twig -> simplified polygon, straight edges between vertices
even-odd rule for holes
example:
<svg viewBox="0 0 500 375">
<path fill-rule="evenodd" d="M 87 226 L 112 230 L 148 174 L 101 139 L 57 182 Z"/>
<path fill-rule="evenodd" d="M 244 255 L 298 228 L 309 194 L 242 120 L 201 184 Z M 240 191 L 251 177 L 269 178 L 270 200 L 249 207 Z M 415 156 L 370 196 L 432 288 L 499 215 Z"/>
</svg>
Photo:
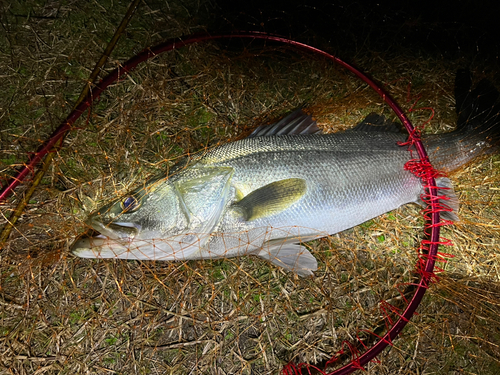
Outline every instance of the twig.
<svg viewBox="0 0 500 375">
<path fill-rule="evenodd" d="M 158 346 L 148 346 L 143 348 L 146 348 L 156 350 L 164 350 L 180 348 L 191 346 L 199 344 L 209 343 L 213 343 L 216 347 L 218 345 L 216 341 L 209 339 L 205 340 L 200 340 L 184 342 Z"/>
<path fill-rule="evenodd" d="M 13 358 L 16 360 L 27 360 L 35 362 L 43 362 L 60 361 L 64 361 L 68 358 L 65 356 L 60 356 L 60 355 L 45 357 L 32 357 L 24 355 L 18 355 Z M 10 358 L 3 358 L 7 360 Z"/>
</svg>

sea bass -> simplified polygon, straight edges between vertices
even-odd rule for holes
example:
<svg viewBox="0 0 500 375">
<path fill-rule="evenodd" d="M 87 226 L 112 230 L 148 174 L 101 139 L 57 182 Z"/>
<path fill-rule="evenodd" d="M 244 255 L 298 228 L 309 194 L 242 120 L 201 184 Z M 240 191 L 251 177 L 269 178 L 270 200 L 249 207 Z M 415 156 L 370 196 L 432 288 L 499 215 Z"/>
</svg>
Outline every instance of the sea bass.
<svg viewBox="0 0 500 375">
<path fill-rule="evenodd" d="M 313 119 L 299 110 L 273 125 L 259 128 L 247 138 L 220 146 L 180 162 L 168 178 L 160 176 L 91 214 L 86 223 L 101 234 L 95 237 L 82 237 L 74 243 L 72 250 L 78 257 L 159 260 L 213 259 L 249 255 L 256 255 L 301 276 L 311 275 L 317 268 L 317 260 L 301 243 L 343 231 L 408 203 L 423 203 L 420 198 L 424 191 L 420 179 L 404 168 L 412 156 L 407 147 L 398 146 L 407 139 L 404 134 L 394 130 L 395 124 L 376 114 L 372 114 L 350 131 L 321 135 Z M 456 83 L 456 93 L 458 118 L 456 131 L 422 137 L 432 164 L 436 169 L 447 172 L 455 169 L 481 154 L 495 151 L 500 137 L 498 93 L 488 82 L 482 80 L 472 92 L 470 74 L 466 71 L 458 71 Z M 448 198 L 445 202 L 451 210 L 442 214 L 446 219 L 457 220 L 458 201 L 448 177 L 440 177 L 437 182 Z"/>
</svg>

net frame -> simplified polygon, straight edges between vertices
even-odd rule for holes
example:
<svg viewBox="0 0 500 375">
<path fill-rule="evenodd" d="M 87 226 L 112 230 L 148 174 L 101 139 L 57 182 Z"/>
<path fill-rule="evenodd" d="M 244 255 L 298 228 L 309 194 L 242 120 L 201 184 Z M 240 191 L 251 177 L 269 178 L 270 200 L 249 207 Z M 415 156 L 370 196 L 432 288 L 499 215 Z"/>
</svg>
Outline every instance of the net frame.
<svg viewBox="0 0 500 375">
<path fill-rule="evenodd" d="M 422 212 L 426 222 L 424 229 L 424 238 L 421 242 L 416 268 L 421 277 L 414 285 L 416 290 L 403 312 L 399 312 L 396 308 L 387 303 L 382 307 L 389 329 L 372 347 L 367 348 L 358 336 L 358 340 L 366 350 L 362 355 L 350 342 L 342 343 L 350 349 L 352 360 L 347 365 L 327 373 L 326 368 L 334 363 L 340 355 L 345 354 L 343 349 L 333 355 L 325 364 L 325 371 L 317 367 L 303 363 L 296 365 L 291 363 L 283 368 L 282 373 L 287 375 L 320 373 L 330 375 L 349 374 L 359 369 L 364 369 L 365 365 L 374 360 L 401 332 L 414 314 L 430 284 L 437 279 L 434 273 L 436 261 L 446 261 L 446 255 L 438 252 L 438 245 L 451 245 L 447 239 L 440 240 L 440 228 L 450 222 L 440 220 L 440 212 L 450 210 L 439 201 L 444 197 L 439 195 L 435 178 L 440 175 L 432 166 L 419 134 L 403 111 L 391 96 L 372 79 L 354 66 L 327 52 L 307 44 L 295 41 L 279 35 L 253 31 L 240 32 L 213 34 L 194 34 L 168 40 L 153 47 L 147 48 L 111 72 L 90 90 L 86 98 L 74 109 L 41 147 L 29 159 L 10 182 L 0 191 L 0 202 L 6 200 L 18 185 L 22 183 L 27 176 L 34 173 L 37 165 L 47 153 L 56 151 L 58 141 L 62 140 L 68 132 L 77 129 L 74 125 L 77 120 L 110 85 L 124 78 L 140 64 L 162 53 L 178 49 L 191 44 L 222 39 L 255 39 L 280 43 L 294 47 L 300 50 L 320 55 L 348 70 L 370 86 L 394 112 L 406 129 L 409 135 L 408 141 L 402 145 L 415 148 L 419 159 L 413 159 L 406 163 L 405 168 L 413 173 L 421 179 L 426 192 L 422 198 L 427 204 L 427 208 Z M 391 321 L 387 309 L 399 317 L 396 322 Z"/>
</svg>

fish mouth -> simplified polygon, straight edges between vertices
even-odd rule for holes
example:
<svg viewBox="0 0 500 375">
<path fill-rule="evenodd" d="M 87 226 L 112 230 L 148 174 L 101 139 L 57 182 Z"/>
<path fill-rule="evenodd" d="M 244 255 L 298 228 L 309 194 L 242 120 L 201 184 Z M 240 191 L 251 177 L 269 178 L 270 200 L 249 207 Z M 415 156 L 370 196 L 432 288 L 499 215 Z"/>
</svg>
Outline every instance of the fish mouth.
<svg viewBox="0 0 500 375">
<path fill-rule="evenodd" d="M 101 221 L 99 217 L 92 217 L 87 220 L 86 223 L 88 225 L 93 229 L 98 232 L 102 235 L 110 239 L 117 240 L 130 240 L 134 239 L 141 229 L 141 225 L 133 223 L 127 222 L 111 222 L 106 224 Z"/>
<path fill-rule="evenodd" d="M 127 241 L 113 240 L 101 235 L 93 237 L 81 237 L 74 242 L 71 248 L 71 252 L 75 255 L 81 258 L 91 258 L 95 259 L 114 258 L 124 258 L 124 254 L 130 252 Z"/>
<path fill-rule="evenodd" d="M 130 244 L 141 230 L 141 226 L 139 224 L 124 222 L 113 222 L 105 224 L 98 218 L 89 218 L 85 223 L 91 227 L 91 233 L 86 232 L 75 241 L 71 247 L 71 251 L 76 255 L 83 258 L 117 258 L 123 253 L 128 251 Z"/>
</svg>

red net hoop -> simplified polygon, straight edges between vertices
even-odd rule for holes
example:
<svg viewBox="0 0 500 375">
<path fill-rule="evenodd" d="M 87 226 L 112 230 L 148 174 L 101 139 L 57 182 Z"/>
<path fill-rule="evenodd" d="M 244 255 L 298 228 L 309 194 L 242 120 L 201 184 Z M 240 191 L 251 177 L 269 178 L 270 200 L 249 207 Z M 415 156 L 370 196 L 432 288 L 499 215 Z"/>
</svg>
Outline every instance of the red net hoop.
<svg viewBox="0 0 500 375">
<path fill-rule="evenodd" d="M 446 254 L 438 254 L 438 245 L 449 245 L 449 240 L 440 240 L 440 227 L 449 223 L 440 221 L 440 212 L 447 209 L 440 202 L 441 197 L 438 193 L 435 178 L 438 174 L 431 165 L 424 147 L 417 132 L 403 111 L 387 92 L 369 77 L 356 68 L 340 59 L 320 49 L 281 36 L 255 32 L 236 32 L 229 34 L 196 34 L 169 40 L 154 47 L 148 48 L 126 62 L 103 79 L 95 86 L 84 101 L 73 111 L 68 116 L 43 145 L 24 165 L 17 174 L 3 189 L 0 194 L 0 202 L 6 199 L 17 185 L 21 184 L 28 175 L 34 172 L 36 166 L 48 152 L 52 151 L 59 140 L 72 130 L 75 122 L 111 84 L 123 78 L 138 65 L 162 53 L 193 44 L 212 40 L 237 38 L 256 39 L 280 43 L 323 56 L 353 73 L 371 87 L 395 113 L 409 133 L 408 144 L 416 149 L 419 159 L 408 162 L 405 167 L 421 178 L 426 191 L 424 198 L 429 206 L 423 213 L 427 221 L 424 229 L 425 239 L 421 242 L 419 258 L 416 267 L 421 279 L 415 285 L 415 293 L 402 312 L 386 303 L 380 309 L 386 317 L 388 331 L 370 348 L 365 347 L 366 351 L 362 354 L 349 342 L 344 343 L 349 350 L 352 360 L 346 365 L 328 373 L 316 367 L 306 364 L 290 364 L 282 370 L 282 374 L 308 374 L 317 373 L 334 375 L 348 374 L 362 368 L 383 351 L 404 328 L 415 312 L 431 282 L 436 279 L 434 271 L 436 261 L 444 261 Z M 325 368 L 332 365 L 340 355 L 345 353 L 343 349 L 325 363 Z M 388 315 L 394 314 L 399 318 L 394 322 Z M 364 346 L 361 339 L 357 340 Z"/>
</svg>

